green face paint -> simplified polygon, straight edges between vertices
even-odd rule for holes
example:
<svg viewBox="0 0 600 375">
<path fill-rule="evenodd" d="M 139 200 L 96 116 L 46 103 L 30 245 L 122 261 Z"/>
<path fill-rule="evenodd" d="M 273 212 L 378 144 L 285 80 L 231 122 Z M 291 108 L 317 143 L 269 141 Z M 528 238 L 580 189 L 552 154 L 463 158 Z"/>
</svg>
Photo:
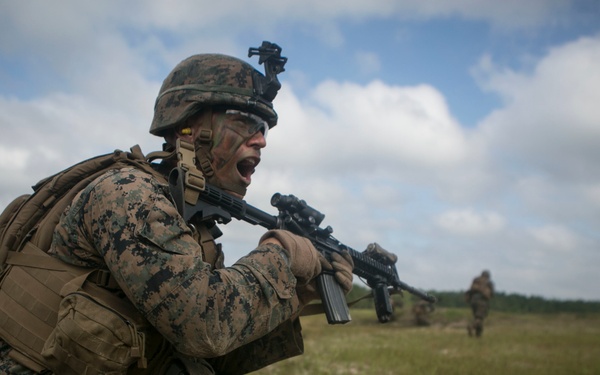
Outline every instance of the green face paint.
<svg viewBox="0 0 600 375">
<path fill-rule="evenodd" d="M 212 157 L 211 164 L 215 174 L 209 179 L 210 183 L 243 197 L 251 181 L 251 176 L 260 159 L 260 149 L 266 146 L 265 135 L 269 126 L 257 116 L 234 110 L 216 113 L 213 117 L 213 144 L 210 152 Z"/>
</svg>

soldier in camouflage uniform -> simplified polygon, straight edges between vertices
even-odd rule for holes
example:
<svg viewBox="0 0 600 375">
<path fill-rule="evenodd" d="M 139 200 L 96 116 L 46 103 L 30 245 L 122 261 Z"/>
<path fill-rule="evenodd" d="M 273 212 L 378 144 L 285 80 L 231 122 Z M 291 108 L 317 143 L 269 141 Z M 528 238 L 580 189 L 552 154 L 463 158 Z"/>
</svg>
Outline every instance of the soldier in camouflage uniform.
<svg viewBox="0 0 600 375">
<path fill-rule="evenodd" d="M 63 214 L 55 230 L 50 253 L 65 262 L 86 267 L 107 269 L 127 298 L 151 325 L 162 342 L 160 352 L 147 353 L 148 359 L 160 358 L 162 373 L 175 374 L 243 374 L 302 353 L 303 347 L 299 317 L 302 306 L 317 298 L 315 278 L 325 266 L 333 271 L 346 293 L 352 288 L 352 261 L 350 257 L 335 255 L 331 263 L 320 256 L 308 240 L 283 230 L 270 230 L 261 237 L 257 247 L 230 267 L 224 267 L 222 249 L 214 240 L 220 233 L 213 221 L 185 223 L 172 199 L 166 177 L 161 178 L 132 166 L 107 172 L 82 190 Z M 229 56 L 213 54 L 191 56 L 177 65 L 164 81 L 156 101 L 150 132 L 165 139 L 164 150 L 173 150 L 178 139 L 194 144 L 197 164 L 207 181 L 238 197 L 243 197 L 265 146 L 267 131 L 277 123 L 277 116 L 272 107 L 273 91 L 264 90 L 265 77 L 247 63 Z M 0 342 L 0 374 L 33 373 L 6 357 L 7 347 Z M 176 160 L 166 159 L 153 167 L 165 176 L 176 164 Z"/>
<path fill-rule="evenodd" d="M 412 311 L 415 319 L 415 324 L 418 326 L 428 326 L 431 324 L 430 320 L 430 316 L 435 310 L 434 304 L 430 303 L 430 302 L 419 299 L 413 303 Z"/>
<path fill-rule="evenodd" d="M 466 301 L 471 307 L 473 315 L 473 321 L 468 324 L 467 328 L 469 336 L 473 336 L 474 333 L 476 337 L 481 337 L 483 330 L 483 323 L 488 314 L 490 301 L 494 295 L 494 285 L 491 279 L 490 271 L 484 270 L 481 275 L 473 279 L 470 289 L 465 294 Z"/>
</svg>

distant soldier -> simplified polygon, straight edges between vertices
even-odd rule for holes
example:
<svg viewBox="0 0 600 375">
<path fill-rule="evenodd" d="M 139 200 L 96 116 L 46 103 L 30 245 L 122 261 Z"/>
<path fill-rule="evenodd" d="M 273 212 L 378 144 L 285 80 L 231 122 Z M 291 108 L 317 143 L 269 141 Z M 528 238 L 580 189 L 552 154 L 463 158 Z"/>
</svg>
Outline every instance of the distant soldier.
<svg viewBox="0 0 600 375">
<path fill-rule="evenodd" d="M 429 302 L 422 300 L 418 300 L 413 304 L 412 311 L 414 315 L 416 325 L 421 326 L 429 326 L 431 323 L 429 319 L 431 314 L 435 309 L 433 304 Z"/>
<path fill-rule="evenodd" d="M 490 300 L 494 295 L 494 285 L 491 279 L 490 271 L 484 270 L 481 275 L 474 279 L 469 290 L 465 294 L 466 303 L 470 304 L 473 314 L 473 320 L 467 327 L 469 336 L 472 336 L 474 332 L 477 337 L 481 337 L 483 330 L 483 322 L 488 313 Z"/>
</svg>

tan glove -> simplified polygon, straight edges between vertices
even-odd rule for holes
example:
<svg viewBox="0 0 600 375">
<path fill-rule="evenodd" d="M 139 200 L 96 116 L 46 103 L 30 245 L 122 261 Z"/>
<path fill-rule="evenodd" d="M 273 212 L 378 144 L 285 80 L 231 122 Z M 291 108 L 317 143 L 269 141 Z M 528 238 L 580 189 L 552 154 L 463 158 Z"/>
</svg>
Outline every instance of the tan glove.
<svg viewBox="0 0 600 375">
<path fill-rule="evenodd" d="M 345 294 L 348 294 L 352 288 L 353 283 L 353 275 L 352 271 L 354 266 L 353 260 L 348 252 L 344 250 L 341 254 L 337 253 L 332 253 L 331 258 L 332 258 L 331 262 L 327 261 L 320 253 L 318 255 L 322 270 L 328 270 L 333 272 L 336 280 L 342 288 Z M 301 304 L 305 305 L 314 300 L 320 299 L 320 296 L 318 292 L 316 279 L 314 279 L 305 286 L 297 287 L 297 293 Z"/>
<path fill-rule="evenodd" d="M 320 299 L 320 295 L 317 289 L 317 282 L 315 277 L 312 281 L 305 285 L 300 286 L 296 288 L 296 292 L 299 300 L 302 307 L 310 303 L 311 301 Z"/>
<path fill-rule="evenodd" d="M 336 280 L 340 285 L 346 294 L 349 293 L 352 288 L 353 282 L 353 272 L 354 264 L 352 259 L 350 255 L 346 250 L 341 253 L 332 252 L 331 257 L 331 263 L 326 261 L 325 263 L 321 262 L 322 269 L 325 270 L 333 271 Z"/>
<path fill-rule="evenodd" d="M 279 244 L 289 252 L 289 258 L 290 270 L 296 277 L 298 281 L 298 285 L 305 285 L 316 276 L 321 273 L 321 264 L 318 252 L 309 240 L 285 230 L 268 230 L 260 239 L 259 244 L 270 243 L 268 242 Z"/>
</svg>

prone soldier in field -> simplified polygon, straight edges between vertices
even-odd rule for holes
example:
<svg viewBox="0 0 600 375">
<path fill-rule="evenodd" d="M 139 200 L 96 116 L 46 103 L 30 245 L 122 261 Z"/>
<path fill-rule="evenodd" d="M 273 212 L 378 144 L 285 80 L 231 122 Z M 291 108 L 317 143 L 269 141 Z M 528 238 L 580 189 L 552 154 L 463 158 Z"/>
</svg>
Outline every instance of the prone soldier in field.
<svg viewBox="0 0 600 375">
<path fill-rule="evenodd" d="M 412 310 L 415 320 L 415 324 L 418 326 L 428 326 L 431 324 L 430 317 L 431 313 L 435 310 L 434 304 L 425 300 L 419 299 L 413 303 Z"/>
<path fill-rule="evenodd" d="M 114 159 L 104 158 L 109 169 L 88 182 L 72 181 L 81 190 L 69 199 L 54 225 L 44 233 L 44 225 L 0 257 L 6 260 L 0 296 L 0 374 L 93 374 L 98 373 L 143 374 L 244 374 L 304 352 L 299 318 L 302 307 L 319 297 L 314 283 L 323 268 L 331 269 L 346 294 L 352 287 L 352 258 L 336 253 L 330 263 L 319 254 L 309 240 L 284 230 L 269 230 L 258 240 L 258 246 L 231 266 L 224 267 L 224 252 L 216 240 L 221 234 L 214 220 L 186 222 L 178 211 L 168 184 L 169 172 L 178 166 L 186 171 L 186 200 L 195 200 L 205 181 L 241 199 L 245 195 L 266 143 L 267 132 L 278 123 L 272 102 L 281 85 L 277 79 L 286 61 L 276 44 L 264 42 L 260 49 L 250 49 L 249 55 L 258 54 L 265 65 L 265 76 L 241 59 L 219 54 L 197 54 L 182 61 L 166 76 L 156 100 L 150 133 L 165 138 L 163 150 L 145 156 L 134 146 L 131 153 L 115 152 Z M 0 244 L 11 243 L 1 232 L 14 223 L 13 216 L 36 195 L 10 205 L 10 212 L 0 218 Z M 36 194 L 55 186 L 73 173 L 62 173 L 39 183 Z M 38 290 L 27 290 L 22 279 L 32 280 Z M 43 238 L 50 238 L 49 249 L 43 249 Z"/>
<path fill-rule="evenodd" d="M 490 302 L 494 295 L 494 285 L 491 279 L 491 275 L 488 270 L 484 270 L 481 275 L 473 279 L 471 286 L 465 293 L 465 299 L 472 309 L 473 319 L 468 325 L 467 328 L 469 336 L 481 337 L 483 332 L 483 323 L 489 312 Z"/>
</svg>

